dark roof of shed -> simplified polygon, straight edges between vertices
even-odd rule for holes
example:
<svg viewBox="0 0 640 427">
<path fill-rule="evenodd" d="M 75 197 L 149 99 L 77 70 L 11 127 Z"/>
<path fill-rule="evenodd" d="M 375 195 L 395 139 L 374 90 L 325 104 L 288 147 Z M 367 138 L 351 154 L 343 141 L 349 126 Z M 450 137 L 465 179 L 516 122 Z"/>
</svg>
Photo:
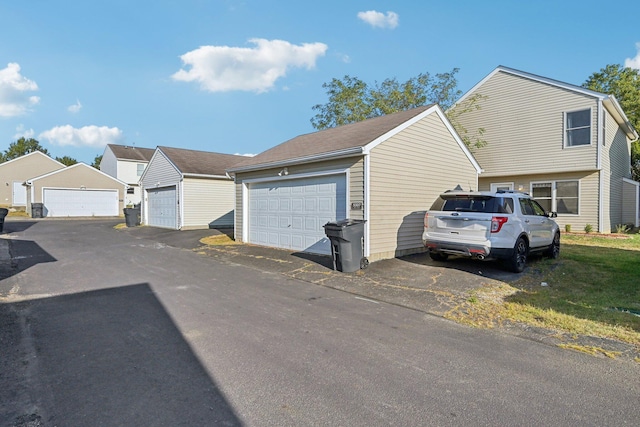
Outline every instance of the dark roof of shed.
<svg viewBox="0 0 640 427">
<path fill-rule="evenodd" d="M 433 106 L 433 104 L 370 119 L 359 122 L 336 127 L 298 136 L 263 152 L 253 157 L 246 158 L 231 169 L 232 171 L 242 168 L 270 164 L 290 160 L 331 153 L 352 148 L 363 147 L 385 134 Z"/>
<path fill-rule="evenodd" d="M 108 144 L 108 146 L 114 154 L 117 159 L 133 160 L 140 161 L 144 161 L 149 162 L 155 150 L 154 149 L 144 148 L 132 146 L 127 146 L 112 144 Z"/>
<path fill-rule="evenodd" d="M 158 147 L 179 170 L 183 174 L 207 175 L 224 176 L 227 170 L 242 160 L 246 158 L 245 156 L 218 153 L 167 147 L 162 146 Z"/>
</svg>

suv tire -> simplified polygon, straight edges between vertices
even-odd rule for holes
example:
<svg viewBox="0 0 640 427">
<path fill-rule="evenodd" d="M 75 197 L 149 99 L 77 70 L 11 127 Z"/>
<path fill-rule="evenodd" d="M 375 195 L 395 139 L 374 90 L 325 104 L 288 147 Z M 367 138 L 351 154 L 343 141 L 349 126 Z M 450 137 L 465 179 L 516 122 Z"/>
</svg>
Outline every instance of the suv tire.
<svg viewBox="0 0 640 427">
<path fill-rule="evenodd" d="M 519 237 L 516 242 L 511 257 L 507 260 L 507 264 L 510 270 L 516 273 L 520 273 L 524 271 L 526 265 L 528 253 L 528 246 L 527 242 L 523 237 Z"/>
<path fill-rule="evenodd" d="M 552 259 L 556 259 L 559 257 L 560 251 L 560 233 L 556 233 L 552 242 L 548 249 L 545 251 L 544 255 Z"/>
</svg>

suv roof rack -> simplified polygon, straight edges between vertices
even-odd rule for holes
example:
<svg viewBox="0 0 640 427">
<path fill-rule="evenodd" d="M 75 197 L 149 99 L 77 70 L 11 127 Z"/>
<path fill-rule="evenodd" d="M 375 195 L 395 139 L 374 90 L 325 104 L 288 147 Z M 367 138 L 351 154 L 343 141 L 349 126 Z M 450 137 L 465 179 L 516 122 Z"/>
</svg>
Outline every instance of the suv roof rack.
<svg viewBox="0 0 640 427">
<path fill-rule="evenodd" d="M 517 190 L 506 190 L 500 189 L 495 192 L 499 194 L 507 193 L 514 194 L 518 194 L 529 195 L 529 193 Z"/>
</svg>

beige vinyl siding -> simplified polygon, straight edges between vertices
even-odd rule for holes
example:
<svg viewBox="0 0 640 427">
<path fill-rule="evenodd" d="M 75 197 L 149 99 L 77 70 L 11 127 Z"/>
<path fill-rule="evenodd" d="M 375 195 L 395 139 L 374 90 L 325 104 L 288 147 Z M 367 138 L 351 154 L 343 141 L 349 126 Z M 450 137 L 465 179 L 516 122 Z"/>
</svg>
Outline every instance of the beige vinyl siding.
<svg viewBox="0 0 640 427">
<path fill-rule="evenodd" d="M 424 214 L 439 194 L 460 184 L 465 189 L 477 189 L 477 173 L 471 162 L 461 149 L 438 115 L 431 114 L 374 148 L 370 155 L 370 212 L 369 216 L 370 242 L 370 261 L 404 255 L 425 250 L 421 239 Z"/>
<path fill-rule="evenodd" d="M 582 231 L 586 224 L 591 224 L 595 232 L 598 224 L 598 198 L 599 172 L 587 171 L 584 172 L 576 172 L 555 174 L 535 175 L 517 175 L 500 177 L 499 181 L 495 178 L 480 176 L 479 183 L 479 189 L 482 191 L 490 191 L 490 183 L 503 182 L 514 182 L 514 190 L 531 193 L 531 183 L 536 182 L 579 180 L 579 215 L 560 215 L 555 219 L 563 231 L 566 224 L 570 224 L 573 231 Z"/>
<path fill-rule="evenodd" d="M 605 210 L 611 213 L 608 218 L 605 215 L 605 227 L 614 230 L 617 225 L 624 223 L 623 218 L 623 207 L 627 203 L 623 197 L 623 178 L 631 179 L 631 165 L 630 142 L 611 115 L 605 109 L 604 114 L 605 136 L 605 145 L 603 146 L 602 161 L 603 176 L 605 177 L 604 194 L 608 196 L 604 202 Z"/>
<path fill-rule="evenodd" d="M 11 206 L 13 203 L 13 182 L 21 182 L 64 168 L 64 166 L 45 155 L 38 153 L 34 153 L 0 164 L 0 201 L 0 205 Z M 29 204 L 29 199 L 26 203 Z"/>
<path fill-rule="evenodd" d="M 623 180 L 623 200 L 622 217 L 621 224 L 631 224 L 632 226 L 636 226 L 640 225 L 640 184 L 629 180 Z"/>
<path fill-rule="evenodd" d="M 208 228 L 210 227 L 233 227 L 234 198 L 234 186 L 233 181 L 221 179 L 207 179 L 185 178 L 183 184 L 183 190 L 184 196 L 183 201 L 184 217 L 182 229 Z"/>
<path fill-rule="evenodd" d="M 485 131 L 483 138 L 489 143 L 485 147 L 474 150 L 474 156 L 483 169 L 485 176 L 513 175 L 526 171 L 533 174 L 541 173 L 595 169 L 597 160 L 597 100 L 591 97 L 500 71 L 494 75 L 475 91 L 486 98 L 479 103 L 481 109 L 461 114 L 457 120 L 471 133 L 482 127 Z M 564 113 L 579 110 L 591 108 L 592 115 L 591 142 L 590 146 L 564 147 Z"/>
<path fill-rule="evenodd" d="M 354 157 L 327 161 L 287 166 L 288 172 L 288 177 L 295 178 L 296 175 L 337 170 L 349 170 L 349 178 L 348 186 L 349 190 L 348 199 L 349 203 L 364 201 L 364 180 L 363 161 L 362 157 Z M 235 179 L 235 196 L 236 200 L 235 219 L 235 239 L 239 241 L 243 240 L 242 232 L 243 226 L 243 181 L 253 179 L 268 178 L 279 179 L 278 173 L 284 168 L 279 167 L 249 172 L 237 173 Z M 354 219 L 363 219 L 363 210 L 351 211 L 347 205 L 347 215 Z"/>
</svg>

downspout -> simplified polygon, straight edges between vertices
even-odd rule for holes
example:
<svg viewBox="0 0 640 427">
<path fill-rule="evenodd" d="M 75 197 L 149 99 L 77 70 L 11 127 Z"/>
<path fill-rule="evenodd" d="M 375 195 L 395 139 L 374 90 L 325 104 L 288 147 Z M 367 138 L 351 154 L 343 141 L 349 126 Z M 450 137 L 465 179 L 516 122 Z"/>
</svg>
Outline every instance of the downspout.
<svg viewBox="0 0 640 427">
<path fill-rule="evenodd" d="M 366 221 L 364 225 L 364 256 L 368 258 L 370 255 L 370 185 L 370 152 L 365 153 L 363 158 L 364 174 L 364 195 L 363 218 Z"/>
<path fill-rule="evenodd" d="M 598 199 L 598 231 L 603 233 L 604 229 L 604 173 L 602 169 L 602 144 L 605 139 L 603 121 L 603 104 L 601 99 L 598 100 L 597 123 L 598 128 L 597 131 L 597 161 L 596 168 L 599 172 Z"/>
<path fill-rule="evenodd" d="M 179 230 L 183 229 L 184 223 L 184 208 L 183 197 L 184 191 L 183 193 L 184 185 L 184 179 L 183 176 L 179 182 L 178 191 L 179 191 L 178 198 L 179 210 L 178 210 L 180 217 L 177 225 Z"/>
</svg>

